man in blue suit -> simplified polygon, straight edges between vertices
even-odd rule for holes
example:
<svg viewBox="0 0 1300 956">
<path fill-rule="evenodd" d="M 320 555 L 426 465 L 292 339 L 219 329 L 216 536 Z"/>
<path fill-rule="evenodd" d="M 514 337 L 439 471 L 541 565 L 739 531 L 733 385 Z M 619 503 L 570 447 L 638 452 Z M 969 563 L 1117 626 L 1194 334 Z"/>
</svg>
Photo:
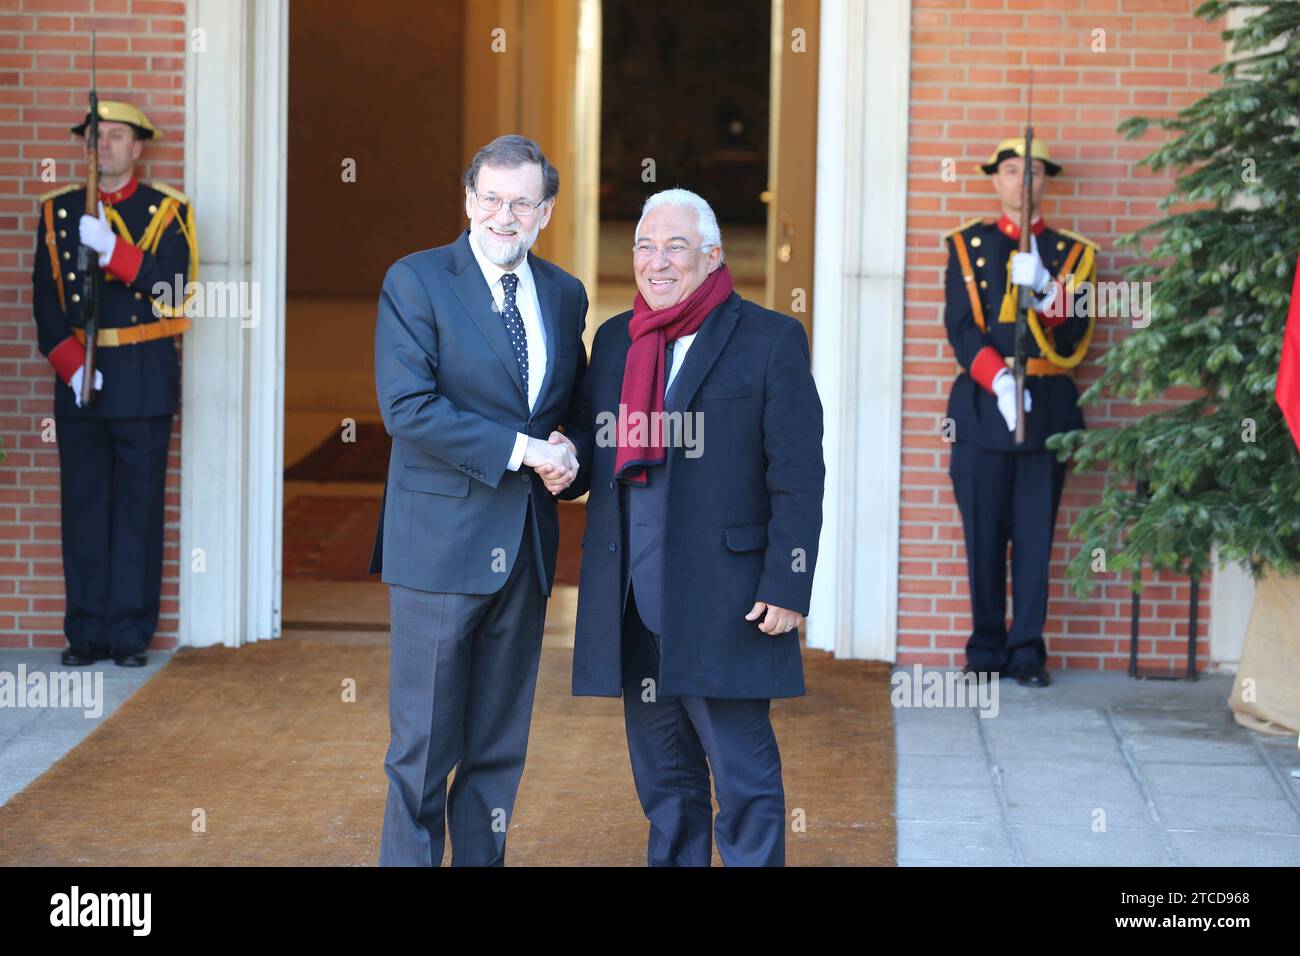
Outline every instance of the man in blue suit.
<svg viewBox="0 0 1300 956">
<path fill-rule="evenodd" d="M 528 252 L 553 211 L 559 176 L 533 141 L 510 134 L 480 149 L 463 177 L 469 229 L 450 245 L 415 253 L 395 262 L 386 275 L 378 307 L 375 343 L 376 383 L 380 413 L 393 440 L 387 487 L 370 570 L 390 586 L 392 629 L 390 703 L 391 740 L 385 762 L 389 786 L 380 850 L 380 865 L 440 865 L 449 828 L 454 865 L 502 865 L 505 837 L 524 763 L 546 607 L 554 575 L 558 538 L 557 505 L 534 469 L 545 466 L 551 480 L 572 481 L 578 466 L 565 446 L 545 439 L 567 414 L 587 363 L 582 334 L 588 302 L 579 280 Z"/>
<path fill-rule="evenodd" d="M 649 824 L 648 861 L 651 865 L 710 865 L 714 830 L 710 778 L 719 803 L 715 837 L 726 865 L 782 865 L 785 851 L 785 810 L 779 751 L 769 717 L 770 699 L 804 694 L 798 630 L 808 609 L 822 517 L 822 409 L 810 371 L 807 335 L 798 321 L 746 301 L 733 291 L 714 212 L 700 196 L 674 188 L 649 197 L 637 228 L 632 258 L 639 295 L 633 309 L 602 324 L 566 435 L 581 467 L 565 498 L 590 490 L 578 602 L 573 682 L 574 695 L 622 696 L 634 781 Z M 547 486 L 558 491 L 568 476 L 561 475 Z"/>
</svg>

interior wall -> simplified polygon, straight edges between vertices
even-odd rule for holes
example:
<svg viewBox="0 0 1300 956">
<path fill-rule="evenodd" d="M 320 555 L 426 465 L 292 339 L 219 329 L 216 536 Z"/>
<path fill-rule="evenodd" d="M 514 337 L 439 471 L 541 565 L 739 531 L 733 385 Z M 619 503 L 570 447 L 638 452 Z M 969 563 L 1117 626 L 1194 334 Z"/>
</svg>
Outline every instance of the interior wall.
<svg viewBox="0 0 1300 956">
<path fill-rule="evenodd" d="M 465 106 L 462 125 L 466 164 L 478 148 L 505 133 L 517 133 L 534 139 L 560 174 L 560 193 L 550 222 L 534 246 L 535 253 L 588 280 L 590 270 L 578 253 L 581 212 L 585 209 L 579 172 L 582 150 L 594 147 L 578 140 L 574 107 L 582 0 L 472 0 L 466 9 L 463 41 Z"/>
<path fill-rule="evenodd" d="M 663 0 L 652 5 L 626 0 L 605 0 L 603 7 L 603 43 L 601 177 L 601 219 L 635 221 L 648 194 L 678 185 L 706 197 L 722 224 L 766 226 L 767 211 L 760 197 L 767 188 L 772 0 L 737 0 L 725 5 L 702 4 L 694 0 Z M 656 181 L 645 182 L 643 172 L 645 160 L 654 159 Z"/>
<path fill-rule="evenodd" d="M 466 161 L 462 148 L 463 34 L 467 0 L 385 0 L 379 17 L 373 5 L 316 0 L 290 4 L 287 295 L 336 296 L 377 294 L 388 266 L 405 254 L 451 241 L 464 225 L 463 202 L 458 183 Z M 343 181 L 343 162 L 356 160 L 356 182 Z"/>
</svg>

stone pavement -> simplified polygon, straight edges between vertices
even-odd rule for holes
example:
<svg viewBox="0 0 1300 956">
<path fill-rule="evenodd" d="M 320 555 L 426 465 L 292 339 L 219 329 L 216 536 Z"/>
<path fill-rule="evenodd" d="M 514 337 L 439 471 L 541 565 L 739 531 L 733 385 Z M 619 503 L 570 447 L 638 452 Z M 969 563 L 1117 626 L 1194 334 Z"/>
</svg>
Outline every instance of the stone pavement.
<svg viewBox="0 0 1300 956">
<path fill-rule="evenodd" d="M 1300 781 L 1290 773 L 1300 767 L 1295 737 L 1266 737 L 1236 725 L 1226 703 L 1233 677 L 1216 673 L 1196 681 L 1131 680 L 1122 672 L 1053 672 L 1054 684 L 1044 689 L 1024 688 L 1012 680 L 998 682 L 996 717 L 979 717 L 978 708 L 895 706 L 899 865 L 1293 866 L 1300 864 Z M 914 668 L 895 668 L 895 681 L 914 681 Z"/>
<path fill-rule="evenodd" d="M 76 699 L 80 706 L 35 707 L 0 705 L 0 805 L 26 786 L 75 746 L 163 666 L 171 652 L 149 651 L 147 666 L 139 668 L 118 667 L 110 659 L 85 668 L 66 668 L 60 662 L 61 649 L 0 649 L 0 679 L 16 680 L 20 674 L 64 674 L 81 674 L 87 691 L 94 697 Z M 95 689 L 102 688 L 102 699 Z"/>
</svg>

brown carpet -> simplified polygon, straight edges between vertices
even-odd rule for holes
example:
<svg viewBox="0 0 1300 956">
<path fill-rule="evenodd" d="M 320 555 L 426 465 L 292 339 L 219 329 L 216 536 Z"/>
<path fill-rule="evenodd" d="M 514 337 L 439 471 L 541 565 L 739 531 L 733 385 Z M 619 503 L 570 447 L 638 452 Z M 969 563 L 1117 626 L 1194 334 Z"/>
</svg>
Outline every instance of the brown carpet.
<svg viewBox="0 0 1300 956">
<path fill-rule="evenodd" d="M 581 542 L 586 532 L 586 504 L 582 502 L 570 502 L 562 501 L 558 503 L 559 509 L 560 542 L 558 551 L 554 586 L 578 586 L 580 582 L 580 572 L 583 553 Z"/>
<path fill-rule="evenodd" d="M 75 749 L 0 809 L 0 865 L 375 865 L 387 783 L 382 764 L 388 738 L 386 707 L 388 655 L 386 635 L 343 635 L 264 642 L 243 648 L 184 649 Z M 895 859 L 893 729 L 886 664 L 832 660 L 829 654 L 805 651 L 810 696 L 774 704 L 774 721 L 782 752 L 788 811 L 802 810 L 808 826 L 788 838 L 788 860 L 793 865 L 892 865 Z M 643 865 L 646 828 L 631 781 L 619 700 L 570 697 L 571 651 L 547 647 L 543 653 L 529 753 L 506 857 L 511 865 Z M 343 702 L 342 686 L 355 680 L 357 703 Z M 204 832 L 195 832 L 196 811 L 203 811 Z"/>
<path fill-rule="evenodd" d="M 286 577 L 334 581 L 377 581 L 378 577 L 367 574 L 381 502 L 379 498 L 355 497 L 331 497 L 323 495 L 297 495 L 285 505 L 283 524 L 283 572 Z M 556 571 L 555 586 L 578 585 L 582 556 L 581 541 L 585 531 L 585 503 L 559 501 L 561 538 Z"/>
<path fill-rule="evenodd" d="M 290 481 L 338 482 L 385 482 L 391 449 L 391 439 L 382 423 L 361 422 L 355 425 L 355 442 L 344 442 L 338 431 L 333 431 L 319 445 L 303 458 L 285 470 L 284 479 Z"/>
<path fill-rule="evenodd" d="M 298 495 L 285 504 L 283 515 L 283 574 L 288 577 L 335 581 L 375 581 L 378 577 L 367 575 L 382 499 L 362 497 L 331 497 L 320 495 Z"/>
</svg>

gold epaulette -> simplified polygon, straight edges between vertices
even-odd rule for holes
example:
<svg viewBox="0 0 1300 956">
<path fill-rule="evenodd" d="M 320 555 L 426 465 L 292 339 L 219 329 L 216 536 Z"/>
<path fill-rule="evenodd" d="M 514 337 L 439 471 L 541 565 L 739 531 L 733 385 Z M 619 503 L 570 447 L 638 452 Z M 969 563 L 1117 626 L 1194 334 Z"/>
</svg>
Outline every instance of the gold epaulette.
<svg viewBox="0 0 1300 956">
<path fill-rule="evenodd" d="M 172 306 L 150 295 L 155 314 L 162 318 L 179 318 L 184 316 L 190 302 L 196 294 L 199 275 L 199 252 L 194 217 L 194 208 L 184 193 L 160 182 L 149 184 L 167 197 L 159 205 L 137 244 L 141 248 L 151 252 L 156 252 L 163 235 L 173 222 L 177 224 L 186 241 L 189 251 L 188 279 L 182 304 Z M 184 206 L 184 214 L 179 213 Z"/>
<path fill-rule="evenodd" d="M 40 196 L 38 202 L 42 204 L 56 197 L 78 189 L 83 188 L 83 184 L 77 183 L 66 185 L 50 191 Z"/>
<path fill-rule="evenodd" d="M 1066 229 L 1057 228 L 1055 231 L 1087 246 L 1092 248 L 1095 252 L 1100 250 L 1100 245 L 1078 234 Z"/>
<path fill-rule="evenodd" d="M 945 240 L 954 234 L 965 230 L 975 224 L 984 222 L 983 217 L 976 217 L 949 231 L 942 236 Z"/>
<path fill-rule="evenodd" d="M 149 184 L 155 189 L 175 199 L 181 203 L 188 205 L 189 201 L 188 197 L 182 192 L 164 183 L 158 182 L 154 182 Z"/>
</svg>

